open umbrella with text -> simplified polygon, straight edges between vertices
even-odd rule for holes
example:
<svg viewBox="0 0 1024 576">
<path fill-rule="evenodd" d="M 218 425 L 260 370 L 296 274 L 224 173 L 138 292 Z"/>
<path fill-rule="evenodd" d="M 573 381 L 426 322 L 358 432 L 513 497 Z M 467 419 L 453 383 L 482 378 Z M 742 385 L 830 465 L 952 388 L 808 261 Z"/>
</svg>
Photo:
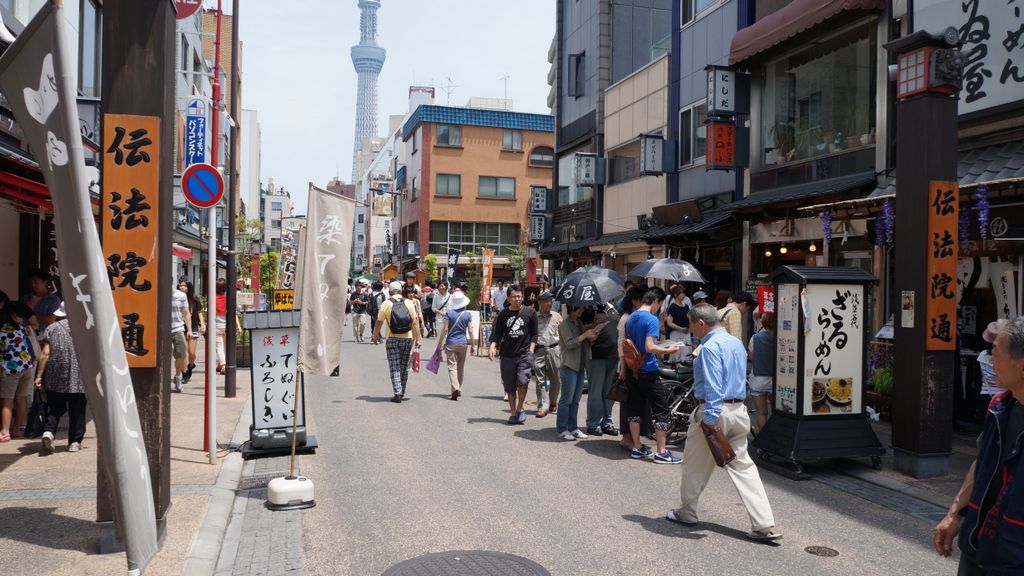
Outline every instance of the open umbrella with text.
<svg viewBox="0 0 1024 576">
<path fill-rule="evenodd" d="M 588 266 L 576 270 L 567 276 L 555 295 L 555 299 L 569 306 L 579 307 L 591 305 L 600 306 L 621 296 L 624 292 L 623 286 L 624 280 L 617 272 L 596 266 Z"/>
<path fill-rule="evenodd" d="M 633 268 L 629 273 L 630 276 L 668 280 L 678 282 L 684 282 L 707 283 L 695 266 L 683 260 L 671 258 L 655 258 L 649 259 Z"/>
</svg>

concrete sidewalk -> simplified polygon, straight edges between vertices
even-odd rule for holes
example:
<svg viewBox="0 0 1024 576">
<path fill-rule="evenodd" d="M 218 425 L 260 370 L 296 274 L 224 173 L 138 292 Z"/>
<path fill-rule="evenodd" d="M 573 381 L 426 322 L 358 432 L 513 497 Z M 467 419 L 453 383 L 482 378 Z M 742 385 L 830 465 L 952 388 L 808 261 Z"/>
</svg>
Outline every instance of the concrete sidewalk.
<svg viewBox="0 0 1024 576">
<path fill-rule="evenodd" d="M 56 453 L 43 456 L 39 439 L 19 439 L 0 445 L 0 536 L 0 570 L 5 576 L 66 575 L 113 575 L 127 572 L 124 553 L 100 555 L 98 551 L 100 530 L 95 523 L 97 462 L 95 428 L 90 419 L 81 453 L 67 453 L 66 417 L 55 441 Z M 218 461 L 212 466 L 203 450 L 204 386 L 204 366 L 200 363 L 182 394 L 171 393 L 171 505 L 167 518 L 167 534 L 161 550 L 145 570 L 146 575 L 179 575 L 185 573 L 186 558 L 196 563 L 191 573 L 203 573 L 204 548 L 215 548 L 212 557 L 214 563 L 224 535 L 210 533 L 227 524 L 234 498 L 234 488 L 241 470 L 241 457 L 227 448 L 239 422 L 249 408 L 250 380 L 248 369 L 237 370 L 237 398 L 224 399 L 223 376 L 218 376 L 217 423 Z M 222 513 L 224 518 L 218 522 L 215 517 Z"/>
</svg>

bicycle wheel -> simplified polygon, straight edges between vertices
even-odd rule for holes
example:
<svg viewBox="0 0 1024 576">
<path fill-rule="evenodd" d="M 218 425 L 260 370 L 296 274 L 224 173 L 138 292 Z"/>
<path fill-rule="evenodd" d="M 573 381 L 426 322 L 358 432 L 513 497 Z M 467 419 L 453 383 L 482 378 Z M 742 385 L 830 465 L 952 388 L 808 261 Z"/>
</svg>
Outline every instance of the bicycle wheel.
<svg viewBox="0 0 1024 576">
<path fill-rule="evenodd" d="M 692 383 L 686 383 L 674 381 L 666 381 L 665 383 L 671 419 L 671 426 L 667 434 L 667 443 L 676 444 L 686 438 L 690 422 L 690 416 L 697 405 L 693 392 Z"/>
</svg>

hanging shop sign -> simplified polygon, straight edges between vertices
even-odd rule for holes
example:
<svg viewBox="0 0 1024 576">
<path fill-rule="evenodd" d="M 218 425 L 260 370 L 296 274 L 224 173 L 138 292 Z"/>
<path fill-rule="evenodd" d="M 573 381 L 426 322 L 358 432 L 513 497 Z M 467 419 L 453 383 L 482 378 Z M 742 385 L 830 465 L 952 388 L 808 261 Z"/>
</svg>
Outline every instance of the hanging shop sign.
<svg viewBox="0 0 1024 576">
<path fill-rule="evenodd" d="M 103 121 L 103 140 L 107 147 L 103 153 L 103 168 L 105 184 L 101 214 L 103 233 L 103 251 L 129 365 L 134 368 L 157 366 L 158 299 L 154 297 L 158 282 L 159 226 L 161 221 L 158 202 L 160 166 L 160 117 L 106 114 Z"/>
<path fill-rule="evenodd" d="M 721 119 L 709 118 L 707 122 L 708 146 L 708 152 L 706 163 L 706 170 L 722 170 L 729 171 L 737 168 L 736 145 L 736 125 L 733 119 Z"/>
<path fill-rule="evenodd" d="M 736 87 L 736 73 L 729 68 L 718 66 L 708 66 L 707 71 L 707 111 L 709 115 L 732 115 L 737 112 L 735 99 Z"/>
<path fill-rule="evenodd" d="M 956 325 L 956 282 L 959 247 L 958 242 L 959 210 L 959 187 L 956 181 L 931 181 L 928 202 L 928 237 L 931 243 L 927 255 L 928 290 L 925 295 L 926 307 L 926 349 L 930 351 L 951 351 L 955 349 Z"/>
<path fill-rule="evenodd" d="M 664 167 L 663 163 L 665 142 L 663 137 L 659 134 L 643 134 L 640 141 L 641 147 L 641 165 L 640 170 L 642 175 L 652 175 L 659 176 L 664 173 Z"/>
</svg>

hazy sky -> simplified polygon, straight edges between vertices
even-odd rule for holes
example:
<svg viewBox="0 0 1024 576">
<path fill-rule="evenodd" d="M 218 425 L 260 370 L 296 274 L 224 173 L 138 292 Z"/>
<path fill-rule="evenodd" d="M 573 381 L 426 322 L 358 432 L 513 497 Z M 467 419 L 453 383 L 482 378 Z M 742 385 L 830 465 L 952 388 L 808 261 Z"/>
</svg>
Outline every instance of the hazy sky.
<svg viewBox="0 0 1024 576">
<path fill-rule="evenodd" d="M 357 79 L 348 50 L 359 41 L 359 0 L 242 0 L 240 8 L 240 36 L 243 43 L 243 71 L 242 108 L 257 110 L 262 132 L 261 182 L 271 177 L 292 194 L 296 214 L 305 214 L 308 181 L 322 187 L 335 175 L 350 183 Z M 508 75 L 507 94 L 517 111 L 547 114 L 547 54 L 554 32 L 554 3 L 550 0 L 383 0 L 378 15 L 378 44 L 387 49 L 387 58 L 379 78 L 378 135 L 385 135 L 388 116 L 407 112 L 407 89 L 412 84 L 437 86 L 437 104 L 448 103 L 444 87 L 452 80 L 451 105 L 463 106 L 471 96 L 504 98 L 505 84 L 501 78 Z M 224 0 L 225 10 L 230 10 L 230 1 Z"/>
</svg>

